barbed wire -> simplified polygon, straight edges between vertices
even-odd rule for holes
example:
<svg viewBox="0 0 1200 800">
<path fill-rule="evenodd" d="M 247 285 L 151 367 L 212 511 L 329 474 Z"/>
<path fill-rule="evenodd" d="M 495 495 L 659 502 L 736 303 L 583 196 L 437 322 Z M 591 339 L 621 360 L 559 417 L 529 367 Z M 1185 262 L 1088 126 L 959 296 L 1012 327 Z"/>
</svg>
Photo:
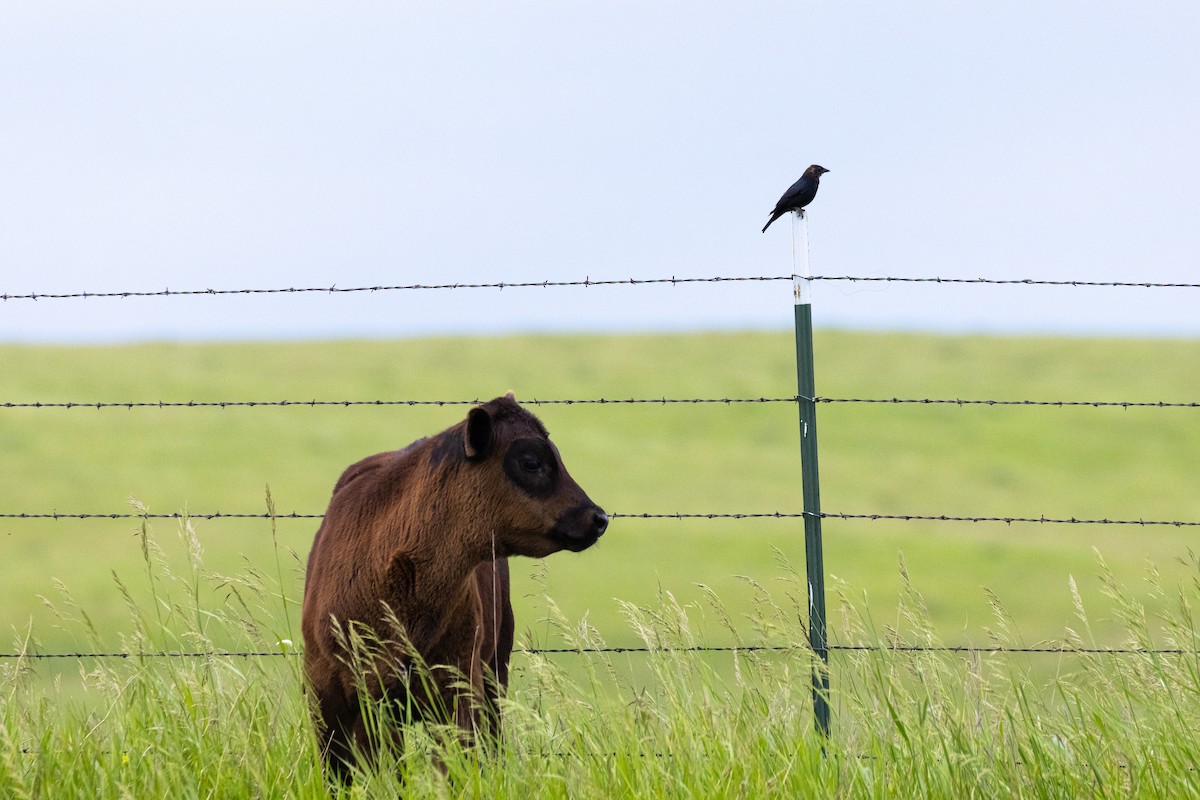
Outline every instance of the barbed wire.
<svg viewBox="0 0 1200 800">
<path fill-rule="evenodd" d="M 1111 401 L 1089 400 L 1031 400 L 1027 399 L 1009 400 L 948 398 L 944 399 L 928 398 L 840 398 L 819 396 L 811 399 L 814 403 L 841 404 L 899 404 L 944 405 L 1023 406 L 1116 408 L 1200 408 L 1200 401 Z M 803 399 L 798 396 L 796 400 Z"/>
<path fill-rule="evenodd" d="M 1114 408 L 1200 408 L 1200 401 L 1146 401 L 990 399 L 944 398 L 851 398 L 793 395 L 773 397 L 670 398 L 666 397 L 624 398 L 534 399 L 519 401 L 524 405 L 536 406 L 637 405 L 731 405 L 796 403 L 805 400 L 820 404 L 850 404 L 992 406 L 1069 407 Z M 346 400 L 286 400 L 258 401 L 254 400 L 168 401 L 57 401 L 2 402 L 0 408 L 13 409 L 77 409 L 214 408 L 324 407 L 403 406 L 408 407 L 477 405 L 487 401 L 477 398 L 441 400 L 404 399 Z"/>
<path fill-rule="evenodd" d="M 1200 521 L 1125 519 L 1030 516 L 971 516 L 822 512 L 818 515 L 823 519 L 882 521 L 928 521 L 982 523 L 990 522 L 1050 524 L 1167 526 L 1183 527 L 1200 526 Z M 811 516 L 811 512 L 761 512 L 725 514 L 681 513 L 610 514 L 614 518 L 639 519 L 751 519 L 776 518 L 802 518 Z"/>
<path fill-rule="evenodd" d="M 173 512 L 169 513 L 99 512 L 58 512 L 18 512 L 0 513 L 0 519 L 31 520 L 96 520 L 100 519 L 119 520 L 123 519 L 172 520 L 269 519 L 282 520 L 293 519 L 300 520 L 323 519 L 324 514 L 295 512 L 270 514 L 265 512 L 251 513 L 228 513 L 224 512 L 190 513 Z"/>
<path fill-rule="evenodd" d="M 1125 281 L 1101 281 L 1050 279 L 1013 279 L 924 277 L 824 275 L 811 277 L 815 281 L 881 282 L 959 284 L 1044 286 L 1128 288 L 1200 288 L 1200 283 L 1139 282 Z"/>
<path fill-rule="evenodd" d="M 891 514 L 864 514 L 823 512 L 820 517 L 848 520 L 930 521 L 978 523 L 1003 522 L 1010 525 L 1014 523 L 1047 524 L 1157 526 L 1191 527 L 1200 526 L 1200 521 L 1092 518 L 1030 516 L 961 516 L 943 515 Z"/>
<path fill-rule="evenodd" d="M 119 408 L 172 408 L 297 407 L 420 406 L 452 406 L 477 405 L 487 401 L 478 398 L 441 400 L 399 399 L 389 400 L 288 400 L 266 401 L 151 401 L 81 402 L 0 402 L 0 408 L 89 408 L 96 409 Z M 669 398 L 665 397 L 654 398 L 520 399 L 521 404 L 535 406 L 566 405 L 656 405 L 703 404 L 720 405 L 782 403 L 797 403 L 797 396 L 746 398 Z"/>
<path fill-rule="evenodd" d="M 205 289 L 176 289 L 6 293 L 0 294 L 0 300 L 33 300 L 132 298 L 198 296 L 372 293 L 398 291 L 539 288 L 671 285 L 712 283 L 793 281 L 801 276 L 793 275 L 737 276 L 634 278 L 613 279 L 551 280 L 398 284 L 340 287 L 335 284 L 329 286 Z M 809 279 L 815 281 L 878 282 L 995 285 L 1093 287 L 1126 288 L 1200 288 L 1198 283 L 1134 281 L 1103 281 L 1017 278 L 1013 279 L 996 278 L 818 275 Z"/>
<path fill-rule="evenodd" d="M 296 512 L 271 514 L 263 512 L 251 513 L 227 512 L 184 513 L 180 512 L 158 513 L 116 512 L 16 512 L 0 513 L 0 519 L 32 520 L 37 519 L 62 520 L 125 519 L 166 520 L 198 519 L 203 520 L 238 519 L 292 519 L 303 520 L 322 519 L 325 514 Z M 805 517 L 805 512 L 693 513 L 608 513 L 609 519 L 675 519 L 679 520 L 694 519 L 760 519 L 769 518 L 784 519 Z"/>
<path fill-rule="evenodd" d="M 90 292 L 84 291 L 62 292 L 0 293 L 0 300 L 24 300 L 203 296 L 289 294 L 328 294 L 369 293 L 401 291 L 486 289 L 588 287 L 697 284 L 708 283 L 792 281 L 792 275 L 782 276 L 736 276 L 603 279 L 560 280 L 476 282 L 464 282 L 425 284 L 421 283 L 343 287 L 332 285 L 325 287 L 240 288 L 227 289 L 139 290 Z"/>
<path fill-rule="evenodd" d="M 965 654 L 1037 654 L 1122 656 L 1143 655 L 1200 655 L 1197 649 L 1170 648 L 1079 647 L 1067 645 L 1020 646 L 926 645 L 889 643 L 885 644 L 828 645 L 825 649 L 831 652 L 864 653 L 871 652 Z M 239 651 L 59 652 L 45 653 L 0 653 L 0 660 L 111 659 L 181 659 L 302 657 L 303 648 L 289 648 L 285 650 Z M 513 653 L 533 655 L 636 654 L 667 653 L 731 653 L 812 651 L 807 643 L 784 645 L 737 645 L 666 647 L 637 646 L 534 648 L 514 648 Z"/>
<path fill-rule="evenodd" d="M 821 512 L 819 516 L 823 519 L 871 521 L 919 521 L 975 523 L 1095 525 L 1200 527 L 1200 521 L 1063 517 L 1031 516 L 960 516 L 941 514 L 898 514 Z M 75 512 L 0 512 L 0 519 L 21 520 L 115 520 L 130 519 L 153 520 L 212 520 L 231 519 L 312 520 L 323 519 L 324 515 L 317 513 L 247 513 L 207 512 L 203 513 Z M 655 520 L 730 520 L 799 519 L 811 516 L 810 512 L 769 511 L 765 512 L 729 512 L 719 513 L 697 512 L 631 513 L 614 513 L 607 515 L 612 519 Z"/>
</svg>

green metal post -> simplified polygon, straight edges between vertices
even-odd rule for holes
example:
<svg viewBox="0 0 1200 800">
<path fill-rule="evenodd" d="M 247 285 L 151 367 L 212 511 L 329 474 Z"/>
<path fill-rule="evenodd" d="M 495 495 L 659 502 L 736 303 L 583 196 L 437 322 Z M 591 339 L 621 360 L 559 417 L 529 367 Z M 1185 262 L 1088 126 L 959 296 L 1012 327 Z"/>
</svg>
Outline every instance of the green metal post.
<svg viewBox="0 0 1200 800">
<path fill-rule="evenodd" d="M 801 245 L 801 269 L 798 274 L 794 268 L 795 312 L 795 326 L 797 361 L 798 401 L 801 441 L 802 483 L 809 609 L 809 645 L 819 658 L 812 675 L 813 703 L 817 730 L 823 737 L 830 734 L 829 677 L 823 554 L 819 484 L 814 365 L 812 340 L 811 289 L 811 271 L 808 255 L 807 215 L 801 210 L 793 214 L 793 260 L 795 269 L 797 237 Z"/>
</svg>

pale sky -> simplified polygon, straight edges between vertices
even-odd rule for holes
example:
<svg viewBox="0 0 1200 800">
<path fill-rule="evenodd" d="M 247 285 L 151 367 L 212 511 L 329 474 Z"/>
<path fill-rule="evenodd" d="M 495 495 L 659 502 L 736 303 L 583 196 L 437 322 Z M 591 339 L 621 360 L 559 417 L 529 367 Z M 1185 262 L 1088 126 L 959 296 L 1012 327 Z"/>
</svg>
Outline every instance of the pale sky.
<svg viewBox="0 0 1200 800">
<path fill-rule="evenodd" d="M 1193 2 L 533 3 L 73 3 L 32 0 L 0 7 L 0 293 L 254 288 L 544 280 L 781 275 L 793 271 L 787 220 L 759 233 L 778 197 L 811 162 L 829 168 L 809 217 L 815 274 L 1200 282 L 1200 4 Z M 534 331 L 783 328 L 791 324 L 791 286 L 778 282 L 666 288 L 522 289 L 300 296 L 0 301 L 0 340 L 69 342 L 368 336 Z M 817 325 L 875 329 L 1200 335 L 1200 289 L 1079 289 L 820 284 L 813 300 Z"/>
</svg>

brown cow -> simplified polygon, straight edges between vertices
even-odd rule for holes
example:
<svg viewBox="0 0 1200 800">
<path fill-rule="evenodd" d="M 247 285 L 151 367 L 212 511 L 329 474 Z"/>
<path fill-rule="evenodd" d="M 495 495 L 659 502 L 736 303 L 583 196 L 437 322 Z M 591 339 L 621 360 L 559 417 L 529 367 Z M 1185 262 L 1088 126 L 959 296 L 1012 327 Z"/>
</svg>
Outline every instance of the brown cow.
<svg viewBox="0 0 1200 800">
<path fill-rule="evenodd" d="M 481 730 L 495 735 L 499 721 L 496 699 L 507 685 L 514 624 L 509 595 L 508 555 L 543 557 L 560 550 L 582 551 L 595 543 L 607 528 L 608 518 L 569 475 L 543 424 L 508 394 L 471 409 L 466 419 L 437 435 L 417 441 L 402 450 L 371 456 L 349 467 L 340 477 L 308 558 L 303 604 L 304 665 L 327 774 L 344 780 L 356 753 L 369 756 L 383 743 L 362 714 L 364 701 L 390 700 L 400 717 L 455 723 L 468 741 Z M 350 642 L 364 634 L 377 644 L 367 664 L 350 652 Z M 422 676 L 410 668 L 413 653 L 431 669 Z"/>
</svg>

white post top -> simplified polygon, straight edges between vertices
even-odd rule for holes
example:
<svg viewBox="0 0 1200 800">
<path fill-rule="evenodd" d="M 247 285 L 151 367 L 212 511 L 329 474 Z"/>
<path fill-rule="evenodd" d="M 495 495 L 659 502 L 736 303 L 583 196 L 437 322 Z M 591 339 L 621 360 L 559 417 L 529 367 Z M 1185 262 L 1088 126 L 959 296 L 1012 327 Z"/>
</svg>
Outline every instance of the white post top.
<svg viewBox="0 0 1200 800">
<path fill-rule="evenodd" d="M 808 240 L 808 225 L 807 216 L 802 208 L 792 212 L 793 272 L 795 305 L 811 305 L 812 293 L 811 269 Z"/>
</svg>

